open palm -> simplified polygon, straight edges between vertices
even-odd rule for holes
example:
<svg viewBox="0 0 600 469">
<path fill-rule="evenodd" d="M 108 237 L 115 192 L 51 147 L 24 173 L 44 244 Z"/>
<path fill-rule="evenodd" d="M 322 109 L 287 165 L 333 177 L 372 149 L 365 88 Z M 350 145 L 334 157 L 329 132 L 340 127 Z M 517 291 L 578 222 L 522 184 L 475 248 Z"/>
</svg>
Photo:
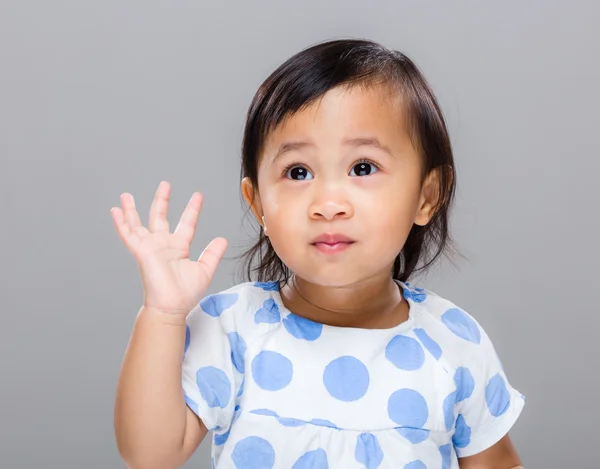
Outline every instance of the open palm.
<svg viewBox="0 0 600 469">
<path fill-rule="evenodd" d="M 136 208 L 133 196 L 127 192 L 121 195 L 122 208 L 114 207 L 110 211 L 119 236 L 138 263 L 144 290 L 144 306 L 167 313 L 186 314 L 195 306 L 205 293 L 227 246 L 227 241 L 222 238 L 214 238 L 204 250 L 196 262 L 189 258 L 191 242 L 194 236 L 202 201 L 202 194 L 194 193 L 185 209 L 175 230 L 171 234 L 167 219 L 170 191 L 169 183 L 161 181 L 151 206 L 148 227 L 143 226 Z"/>
</svg>

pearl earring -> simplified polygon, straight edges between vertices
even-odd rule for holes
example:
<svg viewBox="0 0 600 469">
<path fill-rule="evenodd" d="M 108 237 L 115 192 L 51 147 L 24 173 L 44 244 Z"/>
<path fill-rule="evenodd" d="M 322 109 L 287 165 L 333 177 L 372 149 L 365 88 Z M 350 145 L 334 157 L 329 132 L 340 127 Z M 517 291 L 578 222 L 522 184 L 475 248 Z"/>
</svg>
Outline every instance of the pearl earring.
<svg viewBox="0 0 600 469">
<path fill-rule="evenodd" d="M 263 230 L 266 236 L 267 232 L 267 228 L 265 220 L 265 217 L 263 216 L 262 215 Z"/>
</svg>

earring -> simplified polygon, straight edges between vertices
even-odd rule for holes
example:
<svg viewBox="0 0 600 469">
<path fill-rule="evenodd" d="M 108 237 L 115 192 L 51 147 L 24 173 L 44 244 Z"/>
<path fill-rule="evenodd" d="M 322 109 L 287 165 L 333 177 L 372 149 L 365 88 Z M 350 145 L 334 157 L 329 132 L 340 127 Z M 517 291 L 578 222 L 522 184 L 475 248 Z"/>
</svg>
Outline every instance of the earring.
<svg viewBox="0 0 600 469">
<path fill-rule="evenodd" d="M 265 218 L 266 217 L 262 216 L 262 220 L 263 226 L 262 224 L 263 230 L 265 235 L 267 235 L 267 228 L 265 220 Z"/>
</svg>

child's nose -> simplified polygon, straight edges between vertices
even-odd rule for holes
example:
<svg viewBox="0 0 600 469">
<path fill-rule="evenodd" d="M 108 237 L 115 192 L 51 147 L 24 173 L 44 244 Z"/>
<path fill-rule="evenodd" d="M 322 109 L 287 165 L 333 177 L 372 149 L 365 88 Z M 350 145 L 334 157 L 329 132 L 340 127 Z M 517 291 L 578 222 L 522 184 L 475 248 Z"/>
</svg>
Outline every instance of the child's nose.
<svg viewBox="0 0 600 469">
<path fill-rule="evenodd" d="M 314 219 L 318 219 L 321 218 L 329 221 L 338 218 L 348 218 L 353 216 L 353 207 L 345 194 L 341 191 L 324 191 L 317 195 L 309 208 L 309 216 Z"/>
</svg>

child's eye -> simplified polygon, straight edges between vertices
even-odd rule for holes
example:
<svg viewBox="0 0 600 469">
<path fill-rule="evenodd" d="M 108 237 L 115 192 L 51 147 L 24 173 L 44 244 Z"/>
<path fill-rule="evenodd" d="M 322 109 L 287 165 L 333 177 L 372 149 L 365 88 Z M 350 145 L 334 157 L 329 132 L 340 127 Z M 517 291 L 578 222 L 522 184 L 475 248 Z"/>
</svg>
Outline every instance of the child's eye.
<svg viewBox="0 0 600 469">
<path fill-rule="evenodd" d="M 373 163 L 367 161 L 363 161 L 358 163 L 354 166 L 350 172 L 350 176 L 367 176 L 373 174 L 380 169 Z"/>
<path fill-rule="evenodd" d="M 301 166 L 296 165 L 286 169 L 285 174 L 286 177 L 293 180 L 309 180 L 313 178 L 312 174 L 306 168 Z"/>
</svg>

